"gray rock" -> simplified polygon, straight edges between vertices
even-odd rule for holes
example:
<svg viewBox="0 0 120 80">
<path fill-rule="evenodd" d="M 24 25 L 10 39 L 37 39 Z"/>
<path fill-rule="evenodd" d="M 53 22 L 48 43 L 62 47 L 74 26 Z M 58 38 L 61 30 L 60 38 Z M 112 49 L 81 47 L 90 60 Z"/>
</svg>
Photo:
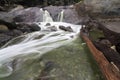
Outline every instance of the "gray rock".
<svg viewBox="0 0 120 80">
<path fill-rule="evenodd" d="M 80 19 L 76 11 L 74 10 L 76 9 L 65 9 L 64 13 L 63 22 L 71 23 L 76 24 L 81 23 Z"/>
<path fill-rule="evenodd" d="M 46 23 L 45 27 L 46 26 L 51 26 L 51 24 L 50 23 Z"/>
<path fill-rule="evenodd" d="M 84 0 L 85 5 L 92 6 L 93 10 L 92 8 L 93 12 L 106 12 L 115 11 L 119 13 L 120 13 L 120 10 L 118 10 L 120 7 L 120 0 Z"/>
<path fill-rule="evenodd" d="M 36 7 L 32 7 L 30 8 L 26 8 L 28 9 L 20 10 L 13 13 L 16 15 L 14 19 L 15 22 L 39 22 L 43 21 L 43 11 L 39 10 L 41 9 Z"/>
<path fill-rule="evenodd" d="M 51 29 L 51 31 L 57 31 L 57 28 L 54 26 L 52 26 Z"/>
<path fill-rule="evenodd" d="M 12 36 L 9 36 L 5 34 L 0 34 L 0 46 L 2 46 L 11 39 L 12 39 Z"/>
<path fill-rule="evenodd" d="M 61 25 L 58 27 L 62 30 L 66 31 L 73 32 L 72 28 L 70 26 L 66 27 Z"/>
<path fill-rule="evenodd" d="M 39 10 L 41 9 L 36 7 L 30 7 L 32 8 L 22 9 L 18 9 L 13 11 L 7 12 L 0 12 L 0 20 L 6 21 L 7 22 L 39 22 L 43 21 L 43 11 Z"/>
<path fill-rule="evenodd" d="M 30 25 L 31 31 L 40 31 L 42 29 L 36 24 L 32 24 Z"/>
<path fill-rule="evenodd" d="M 38 26 L 38 25 L 33 23 L 29 24 L 25 23 L 22 23 L 17 25 L 17 29 L 23 32 L 23 33 L 27 32 L 27 33 L 35 31 L 38 31 L 42 29 Z"/>
</svg>

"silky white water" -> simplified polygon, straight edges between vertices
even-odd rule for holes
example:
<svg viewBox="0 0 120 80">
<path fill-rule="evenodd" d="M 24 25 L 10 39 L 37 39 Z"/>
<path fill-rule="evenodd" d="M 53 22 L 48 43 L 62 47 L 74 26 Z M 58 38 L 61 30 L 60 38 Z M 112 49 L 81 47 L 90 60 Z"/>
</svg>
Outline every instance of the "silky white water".
<svg viewBox="0 0 120 80">
<path fill-rule="evenodd" d="M 24 35 L 21 36 L 14 39 L 10 41 L 0 49 L 0 73 L 0 77 L 4 77 L 9 76 L 12 72 L 12 68 L 8 63 L 19 57 L 33 54 L 37 54 L 37 58 L 39 55 L 39 57 L 47 52 L 59 47 L 63 45 L 66 45 L 76 39 L 81 27 L 80 25 L 76 25 L 68 23 L 60 22 L 53 22 L 52 18 L 51 18 L 49 13 L 46 10 L 42 12 L 44 12 L 43 18 L 43 22 L 34 23 L 40 26 L 39 27 L 42 29 L 39 31 L 38 31 Z M 66 27 L 70 26 L 73 31 L 73 32 L 66 31 L 59 29 L 59 26 L 63 26 Z M 4 68 L 7 70 L 4 72 L 1 71 Z M 61 18 L 62 20 L 63 15 L 60 17 L 60 21 L 62 21 Z M 49 23 L 51 25 L 45 25 Z M 56 30 L 51 30 L 54 28 Z M 63 14 L 63 10 L 62 13 Z"/>
<path fill-rule="evenodd" d="M 63 10 L 59 13 L 58 17 L 58 21 L 62 22 L 63 20 L 64 14 L 64 10 Z"/>
</svg>

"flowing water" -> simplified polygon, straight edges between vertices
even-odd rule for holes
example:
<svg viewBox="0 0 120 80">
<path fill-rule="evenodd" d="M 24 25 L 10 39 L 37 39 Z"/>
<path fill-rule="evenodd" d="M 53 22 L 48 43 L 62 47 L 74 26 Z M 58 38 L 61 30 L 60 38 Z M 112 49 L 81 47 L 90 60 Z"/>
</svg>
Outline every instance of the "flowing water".
<svg viewBox="0 0 120 80">
<path fill-rule="evenodd" d="M 43 18 L 43 22 L 40 22 L 36 23 L 41 29 L 41 31 L 38 31 L 24 35 L 17 37 L 10 41 L 2 47 L 1 46 L 0 53 L 0 80 L 104 80 L 99 69 L 97 65 L 86 46 L 83 42 L 79 37 L 79 33 L 81 26 L 82 25 L 76 25 L 68 23 L 62 22 L 53 22 L 52 18 L 51 18 L 49 13 L 47 11 L 43 11 L 44 13 Z M 60 19 L 58 20 L 62 21 L 64 11 L 62 11 L 60 17 L 59 15 Z M 64 29 L 60 29 L 60 26 L 64 26 L 65 30 Z M 66 30 L 67 27 L 73 31 Z"/>
<path fill-rule="evenodd" d="M 59 13 L 58 17 L 58 21 L 62 22 L 64 15 L 64 10 L 63 10 Z"/>
</svg>

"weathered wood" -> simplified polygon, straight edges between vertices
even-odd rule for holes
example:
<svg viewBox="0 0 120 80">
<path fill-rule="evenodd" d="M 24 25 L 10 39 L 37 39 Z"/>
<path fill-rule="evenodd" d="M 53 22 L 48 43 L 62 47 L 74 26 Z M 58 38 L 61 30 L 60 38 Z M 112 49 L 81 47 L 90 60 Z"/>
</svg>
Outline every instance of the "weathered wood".
<svg viewBox="0 0 120 80">
<path fill-rule="evenodd" d="M 105 57 L 102 52 L 96 49 L 96 48 L 91 41 L 86 35 L 85 33 L 84 35 L 84 33 L 81 28 L 81 33 L 80 33 L 82 37 L 86 43 L 89 48 L 91 52 L 98 64 L 103 74 L 105 75 L 106 79 L 107 80 L 120 80 L 120 76 L 119 72 L 117 72 L 116 68 L 112 66 L 109 62 Z"/>
</svg>

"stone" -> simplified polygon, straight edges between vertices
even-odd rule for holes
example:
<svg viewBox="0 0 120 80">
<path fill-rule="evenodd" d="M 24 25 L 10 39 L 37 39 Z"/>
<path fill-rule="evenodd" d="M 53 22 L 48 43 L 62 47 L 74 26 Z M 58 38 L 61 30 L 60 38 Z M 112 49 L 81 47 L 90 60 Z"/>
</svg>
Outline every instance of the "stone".
<svg viewBox="0 0 120 80">
<path fill-rule="evenodd" d="M 65 22 L 75 24 L 77 24 L 81 22 L 80 20 L 81 18 L 80 19 L 75 9 L 67 8 L 69 9 L 65 9 L 64 12 L 63 16 L 64 14 L 63 19 L 62 21 Z"/>
<path fill-rule="evenodd" d="M 69 26 L 65 28 L 68 30 L 66 31 L 73 32 L 72 28 Z"/>
<path fill-rule="evenodd" d="M 6 43 L 11 39 L 12 39 L 12 36 L 9 36 L 5 34 L 0 34 L 0 48 L 2 46 Z"/>
<path fill-rule="evenodd" d="M 46 26 L 51 26 L 51 24 L 50 23 L 46 23 L 45 27 Z"/>
<path fill-rule="evenodd" d="M 29 24 L 25 23 L 22 23 L 17 25 L 17 29 L 23 32 L 23 33 L 27 32 L 27 33 L 35 31 L 40 31 L 41 29 L 38 25 L 33 23 Z"/>
<path fill-rule="evenodd" d="M 4 29 L 6 25 L 6 29 L 7 28 L 10 30 L 16 29 L 17 26 L 16 25 L 14 22 L 7 22 L 3 20 L 0 20 L 0 25 L 3 25 L 1 26 L 2 28 L 4 24 Z"/>
<path fill-rule="evenodd" d="M 0 31 L 8 31 L 9 30 L 7 26 L 5 25 L 0 25 Z"/>
<path fill-rule="evenodd" d="M 10 12 L 14 12 L 15 11 L 24 9 L 25 8 L 21 5 L 17 5 L 17 6 L 10 11 Z"/>
<path fill-rule="evenodd" d="M 72 28 L 70 26 L 66 27 L 61 25 L 58 27 L 62 30 L 66 31 L 73 32 Z"/>
<path fill-rule="evenodd" d="M 14 36 L 19 36 L 23 34 L 23 32 L 19 30 L 15 29 L 12 31 L 14 34 Z"/>
<path fill-rule="evenodd" d="M 57 31 L 57 28 L 55 26 L 51 26 L 50 29 L 52 31 Z"/>
<path fill-rule="evenodd" d="M 98 12 L 102 13 L 105 12 L 115 11 L 119 13 L 120 13 L 120 10 L 118 10 L 120 7 L 120 0 L 84 0 L 85 5 L 92 6 L 93 9 L 91 10 L 94 12 Z"/>
<path fill-rule="evenodd" d="M 29 25 L 31 29 L 31 31 L 40 31 L 42 29 L 36 24 L 32 24 L 30 25 Z"/>
<path fill-rule="evenodd" d="M 25 9 L 21 10 L 18 10 L 14 12 L 15 16 L 14 19 L 13 17 L 14 22 L 42 22 L 43 20 L 42 16 L 43 18 L 43 11 L 39 9 L 41 8 L 36 7 L 32 7 L 30 8 Z"/>
</svg>

